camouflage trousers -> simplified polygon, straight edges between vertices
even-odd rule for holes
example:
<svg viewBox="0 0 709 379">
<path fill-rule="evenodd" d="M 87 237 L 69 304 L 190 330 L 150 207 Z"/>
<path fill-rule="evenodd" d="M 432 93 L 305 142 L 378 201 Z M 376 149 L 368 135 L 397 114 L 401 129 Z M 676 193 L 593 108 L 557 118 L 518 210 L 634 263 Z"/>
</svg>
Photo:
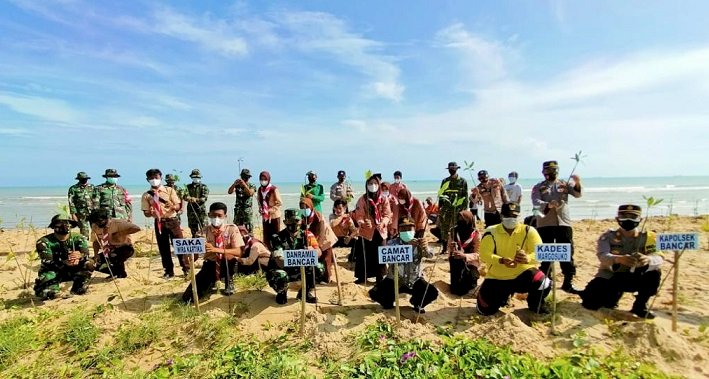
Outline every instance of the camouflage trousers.
<svg viewBox="0 0 709 379">
<path fill-rule="evenodd" d="M 202 232 L 207 225 L 207 217 L 206 213 L 200 214 L 195 214 L 188 211 L 188 226 L 190 229 L 193 238 L 204 236 Z"/>
<path fill-rule="evenodd" d="M 85 286 L 87 282 L 91 277 L 94 266 L 93 260 L 83 258 L 77 266 L 51 265 L 47 265 L 43 264 L 40 268 L 38 273 L 38 277 L 35 281 L 34 288 L 35 295 L 43 299 L 50 299 L 55 297 L 60 291 L 60 284 L 63 282 L 73 281 L 71 292 L 75 291 Z"/>
<path fill-rule="evenodd" d="M 249 232 L 249 233 L 253 233 L 253 212 L 252 208 L 234 207 L 234 216 L 233 221 L 235 225 L 244 225 Z"/>
<path fill-rule="evenodd" d="M 278 293 L 286 291 L 290 282 L 297 282 L 301 280 L 300 275 L 300 267 L 295 267 L 279 268 L 274 265 L 269 265 L 268 269 L 265 272 L 266 278 L 271 288 L 272 288 Z M 322 281 L 326 269 L 322 263 L 318 263 L 317 266 L 304 268 L 306 276 L 305 281 L 307 290 L 311 289 L 315 287 L 316 282 Z"/>
<path fill-rule="evenodd" d="M 457 217 L 458 216 L 453 214 L 453 209 L 449 208 L 441 208 L 437 220 L 441 235 L 441 239 L 442 243 L 447 243 L 449 236 L 451 227 L 455 226 Z"/>
<path fill-rule="evenodd" d="M 90 224 L 88 220 L 88 215 L 77 215 L 78 223 L 79 223 L 80 233 L 83 235 L 88 239 L 90 238 L 91 229 Z"/>
</svg>

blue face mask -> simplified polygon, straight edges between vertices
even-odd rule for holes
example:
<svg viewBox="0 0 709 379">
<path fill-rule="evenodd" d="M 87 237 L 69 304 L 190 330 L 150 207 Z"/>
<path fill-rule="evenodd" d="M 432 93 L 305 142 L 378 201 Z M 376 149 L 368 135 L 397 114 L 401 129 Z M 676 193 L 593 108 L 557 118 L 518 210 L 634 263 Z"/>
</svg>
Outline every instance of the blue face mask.
<svg viewBox="0 0 709 379">
<path fill-rule="evenodd" d="M 118 178 L 113 177 L 110 177 L 106 178 L 107 183 L 112 184 L 116 184 L 118 182 Z"/>
<path fill-rule="evenodd" d="M 307 218 L 309 218 L 312 214 L 312 210 L 310 208 L 306 208 L 301 210 L 302 214 Z"/>
<path fill-rule="evenodd" d="M 409 242 L 414 239 L 414 231 L 404 231 L 399 233 L 399 238 L 404 242 Z"/>
</svg>

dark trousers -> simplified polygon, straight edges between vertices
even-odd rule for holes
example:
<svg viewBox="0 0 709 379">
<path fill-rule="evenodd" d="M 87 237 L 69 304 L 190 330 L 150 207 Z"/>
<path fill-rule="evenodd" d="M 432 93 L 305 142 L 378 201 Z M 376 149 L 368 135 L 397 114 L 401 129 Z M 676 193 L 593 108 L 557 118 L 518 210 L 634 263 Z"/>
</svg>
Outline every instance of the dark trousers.
<svg viewBox="0 0 709 379">
<path fill-rule="evenodd" d="M 220 262 L 212 260 L 204 260 L 201 270 L 195 275 L 195 279 L 197 286 L 197 294 L 200 299 L 204 298 L 211 290 L 217 281 L 217 266 L 219 266 L 219 275 L 227 287 L 232 282 L 232 275 L 234 274 L 236 265 L 236 259 L 234 258 L 227 261 L 226 258 L 222 258 Z M 183 294 L 182 299 L 185 302 L 189 302 L 193 300 L 192 285 L 190 284 Z"/>
<path fill-rule="evenodd" d="M 355 245 L 354 260 L 355 258 L 355 277 L 359 280 L 365 280 L 365 273 L 367 278 L 375 277 L 380 280 L 386 270 L 386 266 L 379 264 L 378 249 L 383 243 L 383 239 L 376 229 L 371 241 L 361 237 Z"/>
<path fill-rule="evenodd" d="M 576 269 L 574 261 L 573 234 L 573 229 L 569 226 L 545 226 L 537 229 L 541 238 L 544 243 L 571 243 L 571 262 L 559 262 L 563 274 L 566 280 L 570 281 L 576 274 Z M 539 269 L 546 274 L 550 272 L 550 266 L 552 262 L 542 262 Z"/>
<path fill-rule="evenodd" d="M 411 288 L 400 283 L 399 294 L 411 294 L 410 303 L 413 307 L 423 308 L 438 298 L 438 291 L 435 286 L 431 285 L 422 278 L 417 279 Z M 369 292 L 370 298 L 382 305 L 383 308 L 388 309 L 392 308 L 395 300 L 395 284 L 393 279 L 387 277 L 383 279 L 374 287 Z"/>
<path fill-rule="evenodd" d="M 250 265 L 245 265 L 237 263 L 236 268 L 234 272 L 234 274 L 238 274 L 247 275 L 254 274 L 259 271 L 265 271 L 267 267 L 265 266 L 260 265 L 258 259 L 255 262 Z"/>
<path fill-rule="evenodd" d="M 161 260 L 165 273 L 170 274 L 174 274 L 174 267 L 171 250 L 171 240 L 175 238 L 183 238 L 183 234 L 180 226 L 180 222 L 178 218 L 160 219 L 161 228 L 160 232 L 158 228 L 158 221 L 155 219 L 155 231 L 159 252 L 161 256 Z M 189 264 L 187 256 L 178 256 L 178 260 L 184 272 L 189 272 Z"/>
<path fill-rule="evenodd" d="M 486 212 L 484 214 L 484 218 L 485 226 L 486 228 L 491 226 L 496 225 L 501 223 L 501 216 L 499 212 L 490 213 Z"/>
<path fill-rule="evenodd" d="M 324 273 L 322 279 L 323 283 L 329 283 L 330 279 L 334 277 L 334 269 L 333 265 L 335 264 L 333 256 L 333 248 L 330 248 L 322 251 L 321 257 L 318 259 L 324 266 Z"/>
<path fill-rule="evenodd" d="M 480 275 L 477 268 L 473 266 L 468 267 L 465 263 L 465 259 L 459 259 L 449 258 L 450 272 L 450 292 L 455 295 L 463 296 L 469 293 L 477 284 Z"/>
<path fill-rule="evenodd" d="M 661 274 L 659 270 L 651 271 L 645 271 L 638 267 L 634 273 L 626 272 L 614 273 L 613 277 L 609 279 L 598 277 L 591 280 L 581 294 L 582 300 L 582 304 L 586 309 L 596 310 L 602 307 L 611 308 L 616 308 L 620 299 L 625 292 L 638 292 L 633 307 L 634 310 L 647 310 L 647 303 L 651 297 L 656 294 L 660 284 L 661 278 Z"/>
<path fill-rule="evenodd" d="M 530 269 L 525 271 L 515 278 L 509 280 L 489 279 L 485 279 L 478 294 L 477 301 L 478 311 L 484 315 L 494 315 L 504 305 L 514 293 L 528 293 L 527 302 L 528 308 L 536 312 L 539 309 L 541 302 L 548 294 L 551 290 L 551 286 L 545 289 L 540 289 L 546 276 L 538 269 Z"/>
<path fill-rule="evenodd" d="M 108 264 L 106 264 L 106 256 L 100 252 L 98 256 L 98 266 L 97 271 L 108 274 L 112 274 L 117 277 L 126 276 L 125 263 L 128 259 L 134 255 L 134 249 L 132 245 L 126 245 L 122 246 L 119 246 L 109 253 L 108 258 Z"/>
<path fill-rule="evenodd" d="M 280 218 L 275 218 L 277 219 L 264 220 L 262 224 L 263 230 L 263 242 L 266 247 L 271 251 L 271 242 L 273 235 L 277 234 L 281 229 Z"/>
</svg>

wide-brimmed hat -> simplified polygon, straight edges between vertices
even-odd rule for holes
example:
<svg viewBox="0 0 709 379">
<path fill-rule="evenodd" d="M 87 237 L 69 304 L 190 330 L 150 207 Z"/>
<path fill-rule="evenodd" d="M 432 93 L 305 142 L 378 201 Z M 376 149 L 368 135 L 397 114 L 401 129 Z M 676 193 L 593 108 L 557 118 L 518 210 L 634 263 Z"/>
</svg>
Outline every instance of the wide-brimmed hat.
<svg viewBox="0 0 709 379">
<path fill-rule="evenodd" d="M 199 169 L 194 169 L 190 172 L 192 173 L 188 176 L 191 178 L 202 178 L 201 174 Z"/>
<path fill-rule="evenodd" d="M 112 177 L 120 177 L 116 169 L 106 169 L 104 174 L 101 176 L 105 178 Z"/>
<path fill-rule="evenodd" d="M 167 174 L 165 177 L 166 182 L 171 181 L 176 181 L 175 175 L 173 174 Z"/>
<path fill-rule="evenodd" d="M 459 169 L 460 167 L 457 163 L 453 161 L 448 163 L 447 169 Z"/>
<path fill-rule="evenodd" d="M 240 175 L 241 176 L 250 177 L 248 178 L 252 177 L 252 176 L 249 169 L 245 168 L 241 170 Z"/>
<path fill-rule="evenodd" d="M 91 177 L 85 172 L 78 172 L 75 179 L 77 180 L 86 179 L 91 179 Z"/>
<path fill-rule="evenodd" d="M 54 228 L 57 223 L 61 221 L 68 221 L 72 228 L 73 227 L 77 227 L 78 223 L 75 221 L 71 219 L 71 217 L 65 214 L 58 214 L 54 216 L 53 216 L 48 227 L 49 228 Z"/>
</svg>

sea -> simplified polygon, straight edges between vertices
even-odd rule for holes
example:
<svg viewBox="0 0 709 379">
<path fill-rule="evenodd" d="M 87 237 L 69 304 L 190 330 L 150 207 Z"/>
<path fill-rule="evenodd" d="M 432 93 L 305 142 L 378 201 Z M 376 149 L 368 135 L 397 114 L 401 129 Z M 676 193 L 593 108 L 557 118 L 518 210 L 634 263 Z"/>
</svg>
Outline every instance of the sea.
<svg viewBox="0 0 709 379">
<path fill-rule="evenodd" d="M 646 198 L 651 197 L 663 200 L 660 204 L 650 209 L 650 216 L 666 216 L 670 214 L 697 216 L 709 214 L 709 176 L 678 176 L 674 177 L 637 177 L 583 178 L 583 196 L 579 198 L 571 198 L 569 202 L 572 219 L 606 219 L 614 217 L 618 205 L 628 203 L 641 205 L 646 216 Z M 53 215 L 67 204 L 67 188 L 75 183 L 71 182 L 63 186 L 41 187 L 0 187 L 0 228 L 14 228 L 18 226 L 26 226 L 45 227 Z M 404 181 L 414 196 L 422 200 L 430 196 L 435 199 L 440 184 L 440 180 Z M 124 185 L 133 200 L 134 209 L 133 214 L 135 223 L 142 226 L 151 224 L 140 211 L 140 195 L 149 189 L 146 183 L 142 185 Z M 227 190 L 231 183 L 206 183 L 210 189 L 208 203 L 225 202 L 232 211 L 235 199 L 233 195 L 228 195 Z M 279 188 L 285 207 L 297 207 L 302 183 L 273 183 Z M 523 187 L 522 211 L 523 215 L 532 214 L 531 189 L 540 179 L 521 179 L 517 182 Z M 327 195 L 323 206 L 324 214 L 331 212 L 332 202 Z M 364 190 L 364 183 L 353 183 L 356 194 L 362 194 Z M 327 194 L 332 183 L 322 183 Z M 470 187 L 471 178 L 467 178 Z"/>
</svg>

